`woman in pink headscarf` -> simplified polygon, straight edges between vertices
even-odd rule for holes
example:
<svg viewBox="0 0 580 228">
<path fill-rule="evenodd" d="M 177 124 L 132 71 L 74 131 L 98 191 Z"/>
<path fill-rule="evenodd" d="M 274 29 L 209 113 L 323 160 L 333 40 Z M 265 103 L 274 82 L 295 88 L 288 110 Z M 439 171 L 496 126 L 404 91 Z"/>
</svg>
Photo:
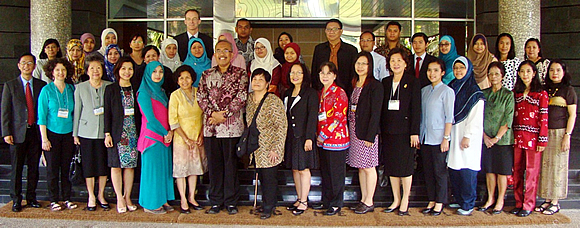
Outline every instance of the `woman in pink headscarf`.
<svg viewBox="0 0 580 228">
<path fill-rule="evenodd" d="M 233 36 L 228 32 L 224 32 L 218 37 L 218 41 L 222 40 L 226 40 L 232 44 L 233 55 L 231 59 L 231 64 L 234 66 L 239 67 L 245 69 L 243 70 L 247 69 L 246 63 L 244 57 L 241 55 L 239 55 L 238 49 L 234 40 Z M 215 67 L 217 64 L 216 60 L 216 56 L 215 54 L 212 58 L 212 67 Z"/>
</svg>

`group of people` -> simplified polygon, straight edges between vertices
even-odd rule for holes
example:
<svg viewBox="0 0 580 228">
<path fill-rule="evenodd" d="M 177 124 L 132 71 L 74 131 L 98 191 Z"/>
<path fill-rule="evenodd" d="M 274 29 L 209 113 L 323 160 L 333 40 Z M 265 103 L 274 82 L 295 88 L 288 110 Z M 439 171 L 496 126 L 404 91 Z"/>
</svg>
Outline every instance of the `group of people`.
<svg viewBox="0 0 580 228">
<path fill-rule="evenodd" d="M 566 198 L 568 153 L 576 114 L 577 99 L 564 61 L 543 59 L 538 39 L 526 41 L 526 61 L 516 58 L 511 34 L 498 36 L 495 55 L 489 51 L 485 36 L 478 34 L 470 41 L 467 56 L 458 55 L 453 37 L 441 36 L 439 44 L 440 54 L 438 58 L 426 53 L 429 38 L 422 32 L 411 36 L 413 53 L 399 43 L 401 25 L 394 21 L 386 25 L 387 43 L 375 48 L 375 34 L 366 30 L 360 37 L 360 50 L 341 40 L 342 24 L 338 19 L 329 19 L 324 30 L 328 41 L 315 46 L 310 70 L 302 61 L 300 46 L 285 31 L 278 36 L 278 46 L 273 52 L 271 42 L 264 38 L 252 39 L 250 20 L 240 18 L 236 25 L 236 40 L 227 30 L 218 37 L 215 46 L 209 36 L 199 32 L 200 14 L 196 9 L 185 11 L 186 33 L 162 41 L 161 48 L 146 44 L 142 35 L 131 36 L 131 52 L 118 48 L 116 31 L 107 27 L 101 35 L 102 47 L 94 52 L 95 37 L 88 33 L 67 43 L 65 60 L 57 40 L 47 39 L 38 60 L 30 53 L 23 54 L 17 63 L 22 75 L 5 84 L 2 96 L 2 135 L 11 148 L 13 169 L 11 183 L 12 211 L 21 211 L 22 167 L 28 165 L 27 206 L 40 207 L 35 194 L 40 156 L 45 156 L 51 211 L 78 207 L 70 198 L 69 164 L 79 145 L 83 173 L 89 195 L 86 210 L 111 209 L 103 193 L 110 173 L 116 196 L 117 213 L 138 210 L 130 197 L 139 156 L 141 163 L 139 204 L 147 213 L 162 214 L 175 210 L 167 202 L 175 199 L 174 181 L 178 189 L 181 213 L 204 209 L 195 199 L 197 177 L 207 172 L 210 184 L 208 214 L 216 214 L 225 209 L 230 214 L 238 213 L 239 184 L 237 174 L 239 160 L 256 169 L 262 190 L 261 219 L 271 218 L 277 204 L 277 170 L 281 166 L 292 170 L 298 200 L 286 208 L 295 215 L 303 214 L 309 207 L 325 210 L 323 215 L 335 215 L 342 210 L 346 165 L 358 169 L 361 199 L 352 209 L 357 214 L 374 212 L 373 198 L 378 180 L 377 167 L 383 164 L 392 188 L 393 202 L 383 212 L 407 216 L 416 154 L 421 157 L 429 201 L 423 213 L 438 216 L 449 202 L 447 190 L 451 187 L 460 215 L 469 215 L 474 211 L 478 171 L 486 172 L 488 199 L 478 210 L 499 213 L 503 210 L 508 175 L 514 175 L 516 208 L 510 212 L 525 217 L 535 210 L 550 215 L 559 212 L 558 200 Z M 248 127 L 259 131 L 257 150 L 240 159 L 236 154 L 238 141 Z M 322 203 L 313 206 L 308 200 L 312 169 L 321 169 Z M 536 208 L 536 194 L 547 200 Z"/>
</svg>

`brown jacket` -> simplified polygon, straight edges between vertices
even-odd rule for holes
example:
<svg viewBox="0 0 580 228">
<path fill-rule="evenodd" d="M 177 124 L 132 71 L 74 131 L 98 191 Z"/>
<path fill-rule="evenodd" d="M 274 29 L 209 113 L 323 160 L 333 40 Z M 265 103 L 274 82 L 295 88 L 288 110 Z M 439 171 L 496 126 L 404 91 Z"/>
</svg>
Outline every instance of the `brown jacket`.
<svg viewBox="0 0 580 228">
<path fill-rule="evenodd" d="M 284 148 L 288 125 L 283 103 L 275 94 L 267 94 L 268 97 L 265 100 L 258 114 L 256 121 L 257 127 L 260 133 L 259 138 L 259 148 L 250 156 L 250 160 L 254 159 L 255 155 L 255 164 L 256 168 L 268 168 L 273 167 L 281 163 L 284 157 Z M 250 124 L 259 103 L 260 102 L 254 102 L 254 93 L 250 93 L 248 97 L 246 109 L 247 114 L 246 118 L 248 125 Z M 272 151 L 278 155 L 278 159 L 273 163 L 271 162 L 268 154 Z"/>
</svg>

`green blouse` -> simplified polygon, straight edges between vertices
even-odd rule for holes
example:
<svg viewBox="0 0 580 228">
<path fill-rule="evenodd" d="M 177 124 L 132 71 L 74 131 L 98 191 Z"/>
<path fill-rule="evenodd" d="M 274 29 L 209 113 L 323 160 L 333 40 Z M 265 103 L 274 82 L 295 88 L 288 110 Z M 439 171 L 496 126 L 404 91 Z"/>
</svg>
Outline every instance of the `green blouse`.
<svg viewBox="0 0 580 228">
<path fill-rule="evenodd" d="M 494 93 L 491 87 L 482 91 L 486 99 L 485 107 L 484 126 L 484 133 L 490 137 L 494 138 L 502 125 L 507 125 L 509 129 L 496 144 L 499 145 L 514 145 L 514 137 L 512 129 L 511 130 L 514 114 L 515 101 L 513 92 L 504 87 Z"/>
</svg>

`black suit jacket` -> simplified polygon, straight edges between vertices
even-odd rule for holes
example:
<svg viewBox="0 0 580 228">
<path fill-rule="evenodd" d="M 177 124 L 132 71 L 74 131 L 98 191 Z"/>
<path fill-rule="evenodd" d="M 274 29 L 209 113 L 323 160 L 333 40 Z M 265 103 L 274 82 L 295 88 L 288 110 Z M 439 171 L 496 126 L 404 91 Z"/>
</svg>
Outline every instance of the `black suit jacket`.
<svg viewBox="0 0 580 228">
<path fill-rule="evenodd" d="M 5 83 L 3 88 L 1 108 L 2 137 L 12 135 L 13 137 L 14 143 L 23 143 L 25 139 L 27 127 L 28 115 L 25 92 L 20 75 L 18 77 Z M 35 117 L 38 118 L 37 103 L 41 89 L 47 84 L 43 81 L 32 77 L 33 94 L 33 98 Z"/>
<path fill-rule="evenodd" d="M 107 86 L 105 89 L 104 102 L 104 133 L 110 133 L 112 138 L 115 145 L 121 140 L 121 135 L 123 130 L 124 112 L 123 104 L 122 103 L 121 88 L 117 82 Z M 141 124 L 141 113 L 137 104 L 137 98 L 136 94 L 137 90 L 133 86 L 134 108 L 134 115 L 137 132 L 139 135 Z"/>
<path fill-rule="evenodd" d="M 429 63 L 433 62 L 437 60 L 437 58 L 429 54 L 426 54 L 425 59 L 421 65 L 419 74 L 420 84 L 421 88 L 427 85 L 431 84 L 431 83 L 427 76 L 427 71 Z M 414 56 L 415 55 L 409 55 L 408 58 L 409 66 L 407 70 L 409 75 L 410 73 L 413 77 L 415 74 L 415 66 L 416 60 Z"/>
<path fill-rule="evenodd" d="M 188 52 L 188 48 L 189 50 L 188 44 L 189 40 L 187 32 L 178 35 L 173 38 L 178 42 L 178 51 L 180 58 L 182 62 L 186 59 Z M 214 53 L 213 48 L 213 39 L 209 36 L 206 34 L 200 32 L 198 33 L 198 37 L 203 41 L 208 58 L 211 59 Z"/>
<path fill-rule="evenodd" d="M 388 77 L 382 80 L 384 91 L 384 99 L 382 111 L 381 126 L 381 132 L 385 134 L 400 134 L 419 135 L 420 131 L 421 111 L 421 88 L 418 80 L 414 76 L 414 74 L 405 74 L 401 79 L 398 89 L 392 97 L 391 94 L 392 85 L 394 76 Z M 399 111 L 388 110 L 389 99 L 396 100 L 399 95 Z"/>
<path fill-rule="evenodd" d="M 341 40 L 341 44 L 337 55 L 338 71 L 337 80 L 336 78 L 337 85 L 344 89 L 348 95 L 352 93 L 352 87 L 351 83 L 354 72 L 354 64 L 356 56 L 358 53 L 357 49 L 353 46 Z M 317 89 L 322 89 L 322 85 L 318 76 L 319 70 L 320 65 L 325 62 L 329 61 L 331 50 L 329 42 L 327 41 L 316 46 L 313 54 L 313 58 L 311 68 L 311 73 L 313 76 L 313 87 Z"/>
<path fill-rule="evenodd" d="M 305 137 L 307 139 L 311 139 L 315 144 L 317 137 L 317 131 L 318 119 L 317 119 L 319 103 L 319 96 L 317 91 L 312 88 L 308 87 L 300 90 L 299 94 L 294 101 L 295 105 L 288 103 L 288 99 L 291 95 L 293 90 L 287 89 L 283 99 L 286 106 L 286 110 L 290 109 L 288 118 L 289 130 L 291 127 L 295 138 Z M 297 100 L 299 96 L 301 98 Z M 292 137 L 290 134 L 288 137 Z"/>
<path fill-rule="evenodd" d="M 359 97 L 356 109 L 356 138 L 370 142 L 374 142 L 376 135 L 380 133 L 381 106 L 382 108 L 384 90 L 380 82 L 373 77 L 368 77 L 367 80 L 370 80 L 368 84 L 364 86 Z M 352 101 L 349 102 L 353 105 Z"/>
</svg>

